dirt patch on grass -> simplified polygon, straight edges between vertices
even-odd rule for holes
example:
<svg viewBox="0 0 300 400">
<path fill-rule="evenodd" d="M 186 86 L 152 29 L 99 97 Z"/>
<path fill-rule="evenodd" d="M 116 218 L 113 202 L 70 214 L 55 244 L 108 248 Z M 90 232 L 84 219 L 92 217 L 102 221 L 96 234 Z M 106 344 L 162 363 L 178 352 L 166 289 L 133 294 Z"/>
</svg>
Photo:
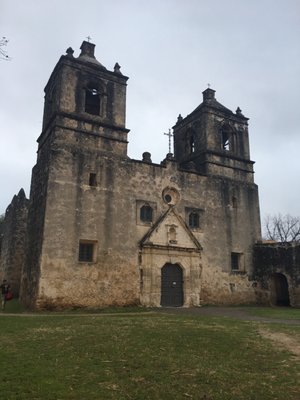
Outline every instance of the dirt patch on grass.
<svg viewBox="0 0 300 400">
<path fill-rule="evenodd" d="M 295 339 L 284 333 L 276 332 L 272 332 L 264 328 L 259 328 L 259 334 L 263 337 L 268 339 L 272 341 L 276 347 L 287 350 L 293 354 L 295 356 L 300 359 L 300 346 L 299 342 Z"/>
</svg>

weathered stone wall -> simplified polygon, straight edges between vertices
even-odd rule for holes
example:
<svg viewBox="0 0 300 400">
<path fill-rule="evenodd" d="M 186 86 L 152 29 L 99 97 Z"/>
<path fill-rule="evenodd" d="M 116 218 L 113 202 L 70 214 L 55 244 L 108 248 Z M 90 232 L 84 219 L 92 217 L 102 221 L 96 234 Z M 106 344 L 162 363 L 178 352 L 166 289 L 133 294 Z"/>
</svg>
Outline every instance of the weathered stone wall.
<svg viewBox="0 0 300 400">
<path fill-rule="evenodd" d="M 208 265 L 203 262 L 203 268 L 201 278 L 202 287 L 201 292 L 201 304 L 214 304 L 218 305 L 222 304 L 226 304 L 230 305 L 235 304 L 247 304 L 256 303 L 255 282 L 251 281 L 247 273 L 238 273 L 230 272 L 232 273 L 225 272 L 218 268 L 212 265 Z"/>
<path fill-rule="evenodd" d="M 163 166 L 121 158 L 100 151 L 96 141 L 97 137 L 85 137 L 85 146 L 78 148 L 76 137 L 81 134 L 61 131 L 52 152 L 51 165 L 48 186 L 38 300 L 40 308 L 54 302 L 59 306 L 102 306 L 110 304 L 132 304 L 138 302 L 140 297 L 139 254 L 139 242 L 151 227 L 137 222 L 137 202 L 151 202 L 155 207 L 154 223 L 168 208 L 162 197 L 163 190 L 168 187 L 176 188 L 180 197 L 175 207 L 182 219 L 186 221 L 186 208 L 195 208 L 204 210 L 200 229 L 193 231 L 194 235 L 201 244 L 206 262 L 202 280 L 191 277 L 192 281 L 197 284 L 198 295 L 187 295 L 186 301 L 188 305 L 199 303 L 248 302 L 254 292 L 243 275 L 231 277 L 231 251 L 243 253 L 243 272 L 251 272 L 252 258 L 252 246 L 260 235 L 259 213 L 256 186 L 252 184 L 245 184 L 224 178 L 210 178 L 197 174 L 178 170 L 178 165 L 175 161 L 165 162 Z M 97 254 L 95 263 L 83 263 L 78 261 L 78 248 L 80 240 L 94 241 L 97 245 Z M 96 173 L 96 187 L 89 185 L 89 172 Z M 158 304 L 158 298 L 154 301 L 151 295 L 147 301 L 144 296 L 143 303 L 149 305 Z M 195 270 L 195 265 L 200 265 L 201 260 L 194 257 L 192 263 L 187 269 Z M 156 256 L 154 263 L 158 272 L 158 259 L 162 265 L 166 262 Z M 236 197 L 236 204 L 232 206 L 232 196 Z M 220 292 L 220 285 L 227 288 Z"/>
<path fill-rule="evenodd" d="M 246 275 L 252 272 L 253 244 L 260 239 L 260 222 L 257 186 L 253 182 L 252 163 L 249 158 L 247 119 L 240 114 L 235 114 L 216 102 L 208 110 L 207 103 L 201 117 L 194 113 L 186 120 L 196 132 L 194 154 L 186 156 L 181 138 L 187 139 L 185 129 L 174 136 L 177 161 L 169 157 L 160 165 L 145 161 L 130 160 L 127 156 L 127 130 L 125 126 L 126 86 L 127 78 L 121 74 L 118 67 L 111 73 L 94 58 L 94 44 L 83 42 L 81 55 L 75 59 L 71 50 L 61 58 L 54 70 L 45 89 L 45 104 L 43 130 L 39 138 L 38 161 L 33 171 L 28 230 L 29 243 L 23 276 L 22 297 L 26 303 L 40 307 L 95 306 L 134 304 L 140 301 L 146 305 L 159 305 L 161 269 L 165 263 L 178 263 L 184 271 L 184 305 L 197 305 L 202 303 L 249 302 L 253 297 L 253 289 Z M 221 151 L 220 125 L 224 118 L 230 120 L 232 134 L 236 139 L 231 152 Z M 86 110 L 87 91 L 90 87 L 99 99 L 100 107 L 96 113 Z M 140 207 L 151 203 L 153 218 L 150 224 L 140 220 Z M 187 227 L 190 210 L 199 210 L 200 226 L 195 229 Z M 81 262 L 79 247 L 87 242 L 92 250 L 92 258 Z M 154 227 L 159 230 L 152 235 L 158 245 L 141 246 L 141 242 Z M 239 274 L 231 275 L 232 253 L 240 255 Z M 174 207 L 174 222 L 162 222 L 170 207 Z M 174 193 L 171 205 L 165 201 L 164 193 Z M 178 240 L 169 240 L 170 224 Z M 192 165 L 187 165 L 190 161 L 198 168 L 196 173 Z M 141 280 L 141 270 L 146 273 Z"/>
<path fill-rule="evenodd" d="M 24 261 L 24 266 L 21 281 L 20 297 L 23 303 L 28 307 L 35 307 L 39 284 L 40 272 L 40 261 L 44 237 L 44 232 L 46 205 L 48 182 L 49 166 L 51 162 L 51 156 L 50 143 L 45 143 L 38 153 L 38 160 L 32 171 L 32 175 L 30 197 L 28 215 L 27 243 Z"/>
<path fill-rule="evenodd" d="M 26 238 L 28 206 L 29 201 L 26 198 L 24 190 L 22 188 L 18 194 L 14 196 L 11 203 L 6 210 L 3 226 L 3 235 L 0 260 L 0 279 L 7 279 L 16 298 L 19 294 L 22 268 L 24 262 Z"/>
<path fill-rule="evenodd" d="M 253 279 L 257 281 L 258 283 L 256 292 L 258 301 L 265 304 L 273 304 L 272 285 L 272 279 L 275 274 L 282 274 L 287 278 L 290 301 L 292 306 L 300 307 L 300 245 L 295 243 L 282 243 L 265 244 L 257 244 L 254 248 L 254 264 Z"/>
</svg>

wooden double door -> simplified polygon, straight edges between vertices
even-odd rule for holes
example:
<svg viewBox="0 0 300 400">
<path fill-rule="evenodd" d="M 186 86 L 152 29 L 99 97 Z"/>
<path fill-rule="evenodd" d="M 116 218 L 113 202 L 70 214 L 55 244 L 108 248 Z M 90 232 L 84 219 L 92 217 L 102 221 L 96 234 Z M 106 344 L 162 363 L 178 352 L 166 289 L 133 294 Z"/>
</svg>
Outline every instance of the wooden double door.
<svg viewBox="0 0 300 400">
<path fill-rule="evenodd" d="M 181 267 L 177 264 L 166 263 L 163 267 L 161 271 L 161 306 L 168 307 L 182 307 L 184 299 L 183 288 L 183 272 Z"/>
</svg>

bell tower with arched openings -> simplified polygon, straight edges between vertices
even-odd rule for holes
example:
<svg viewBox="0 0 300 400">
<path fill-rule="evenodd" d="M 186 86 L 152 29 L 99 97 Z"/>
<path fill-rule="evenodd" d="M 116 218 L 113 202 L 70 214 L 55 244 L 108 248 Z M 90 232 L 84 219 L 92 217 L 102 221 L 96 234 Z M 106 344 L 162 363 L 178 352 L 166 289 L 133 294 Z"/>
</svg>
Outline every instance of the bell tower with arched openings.
<svg viewBox="0 0 300 400">
<path fill-rule="evenodd" d="M 239 107 L 235 114 L 216 100 L 214 90 L 207 88 L 203 93 L 203 102 L 191 113 L 183 119 L 180 115 L 174 128 L 174 147 L 175 157 L 182 169 L 191 169 L 204 174 L 211 175 L 226 176 L 235 179 L 244 179 L 249 182 L 253 182 L 253 163 L 250 159 L 248 131 L 248 118 L 244 117 Z"/>
<path fill-rule="evenodd" d="M 60 58 L 45 88 L 45 101 L 44 108 L 43 129 L 38 141 L 40 150 L 51 135 L 56 138 L 66 136 L 69 140 L 72 135 L 86 137 L 85 146 L 90 137 L 94 137 L 92 146 L 97 142 L 98 151 L 113 152 L 122 156 L 127 156 L 127 135 L 129 131 L 125 126 L 126 104 L 126 83 L 128 78 L 121 73 L 119 63 L 115 64 L 113 72 L 108 70 L 95 58 L 94 51 L 95 45 L 85 40 L 81 46 L 81 52 L 78 58 L 74 57 L 72 48 L 68 48 L 65 55 Z"/>
<path fill-rule="evenodd" d="M 108 209 L 107 214 L 111 213 L 111 190 L 103 190 L 112 187 L 118 168 L 113 164 L 127 160 L 127 137 L 129 130 L 125 127 L 126 107 L 126 88 L 128 78 L 121 73 L 119 63 L 115 64 L 113 71 L 109 71 L 94 56 L 95 45 L 85 40 L 81 46 L 81 52 L 78 57 L 74 57 L 72 48 L 68 48 L 65 55 L 61 56 L 52 73 L 45 88 L 45 99 L 42 131 L 37 140 L 38 144 L 37 161 L 32 171 L 30 202 L 28 221 L 28 248 L 25 264 L 26 273 L 23 280 L 22 293 L 26 294 L 27 301 L 33 303 L 43 289 L 37 283 L 43 270 L 50 270 L 45 260 L 48 256 L 60 258 L 67 257 L 74 252 L 76 258 L 80 260 L 88 255 L 94 258 L 95 233 L 86 234 L 79 229 L 87 222 L 94 225 L 94 229 L 104 229 L 99 236 L 108 240 L 110 233 L 111 225 L 98 224 L 92 210 Z M 61 236 L 60 232 L 69 228 L 69 234 Z M 57 232 L 56 241 L 52 235 L 53 229 Z M 63 252 L 57 251 L 60 242 Z M 104 194 L 99 201 L 99 191 Z M 44 254 L 49 254 L 45 259 Z M 85 240 L 81 241 L 83 235 Z"/>
</svg>

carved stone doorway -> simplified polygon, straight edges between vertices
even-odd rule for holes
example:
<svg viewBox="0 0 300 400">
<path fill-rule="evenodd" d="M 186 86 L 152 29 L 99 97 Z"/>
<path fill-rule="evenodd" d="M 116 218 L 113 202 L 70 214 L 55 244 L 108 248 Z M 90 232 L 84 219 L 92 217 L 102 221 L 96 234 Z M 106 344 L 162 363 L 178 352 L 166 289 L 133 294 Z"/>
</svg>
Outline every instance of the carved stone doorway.
<svg viewBox="0 0 300 400">
<path fill-rule="evenodd" d="M 161 273 L 161 306 L 166 307 L 181 307 L 183 304 L 183 272 L 181 267 L 177 264 L 166 263 L 162 268 Z"/>
</svg>

